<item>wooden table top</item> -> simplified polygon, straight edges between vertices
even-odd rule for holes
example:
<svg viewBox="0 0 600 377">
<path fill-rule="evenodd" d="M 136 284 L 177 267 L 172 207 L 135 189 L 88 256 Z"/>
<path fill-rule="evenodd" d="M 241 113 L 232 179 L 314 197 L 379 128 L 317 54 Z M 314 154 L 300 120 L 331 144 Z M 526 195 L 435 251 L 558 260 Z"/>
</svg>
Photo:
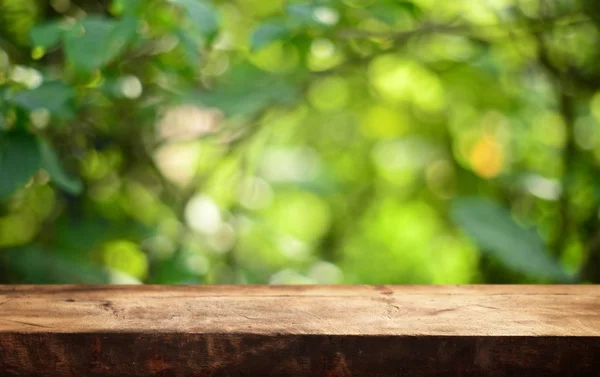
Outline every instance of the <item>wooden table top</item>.
<svg viewBox="0 0 600 377">
<path fill-rule="evenodd" d="M 521 286 L 146 286 L 22 286 L 0 286 L 0 368 L 8 376 L 74 376 L 78 375 L 127 376 L 166 375 L 296 376 L 313 375 L 341 376 L 516 375 L 600 375 L 600 287 L 591 285 Z"/>
</svg>

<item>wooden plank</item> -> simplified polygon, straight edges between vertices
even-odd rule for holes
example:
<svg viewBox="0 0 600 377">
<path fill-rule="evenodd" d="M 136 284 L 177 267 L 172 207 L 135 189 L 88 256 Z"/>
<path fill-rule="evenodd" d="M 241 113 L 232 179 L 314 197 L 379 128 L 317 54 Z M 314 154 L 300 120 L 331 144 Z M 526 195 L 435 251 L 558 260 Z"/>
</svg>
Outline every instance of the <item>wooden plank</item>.
<svg viewBox="0 0 600 377">
<path fill-rule="evenodd" d="M 0 286 L 0 376 L 366 376 L 600 376 L 600 288 L 596 286 L 565 286 L 174 286 Z"/>
</svg>

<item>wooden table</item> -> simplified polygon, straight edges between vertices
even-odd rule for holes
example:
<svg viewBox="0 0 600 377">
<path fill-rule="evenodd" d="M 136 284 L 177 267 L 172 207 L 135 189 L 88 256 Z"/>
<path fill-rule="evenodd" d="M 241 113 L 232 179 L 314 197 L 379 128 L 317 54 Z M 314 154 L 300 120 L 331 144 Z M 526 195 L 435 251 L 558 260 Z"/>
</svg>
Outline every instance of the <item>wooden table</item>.
<svg viewBox="0 0 600 377">
<path fill-rule="evenodd" d="M 600 376 L 600 286 L 582 286 L 0 286 L 0 376 L 130 376 L 323 376 L 338 377 L 361 376 Z"/>
</svg>

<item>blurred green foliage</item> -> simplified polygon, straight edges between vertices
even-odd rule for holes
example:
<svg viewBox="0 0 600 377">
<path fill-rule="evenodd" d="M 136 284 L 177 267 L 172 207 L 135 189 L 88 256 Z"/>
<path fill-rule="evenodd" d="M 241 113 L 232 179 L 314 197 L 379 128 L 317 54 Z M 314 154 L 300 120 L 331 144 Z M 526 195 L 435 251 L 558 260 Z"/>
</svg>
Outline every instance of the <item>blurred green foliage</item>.
<svg viewBox="0 0 600 377">
<path fill-rule="evenodd" d="M 205 0 L 0 0 L 0 282 L 55 283 L 435 283 L 600 282 L 600 128 L 600 22 L 596 0 L 411 0 L 233 1 Z"/>
</svg>

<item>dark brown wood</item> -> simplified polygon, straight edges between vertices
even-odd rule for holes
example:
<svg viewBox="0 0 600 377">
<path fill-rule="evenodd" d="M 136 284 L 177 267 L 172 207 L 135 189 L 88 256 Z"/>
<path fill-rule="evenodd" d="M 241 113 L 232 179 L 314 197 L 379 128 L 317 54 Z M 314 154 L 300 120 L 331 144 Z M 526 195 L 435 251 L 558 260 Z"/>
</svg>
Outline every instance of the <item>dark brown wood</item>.
<svg viewBox="0 0 600 377">
<path fill-rule="evenodd" d="M 282 287 L 267 286 L 0 286 L 0 376 L 331 376 L 600 376 L 600 288 L 596 286 L 325 286 Z"/>
</svg>

